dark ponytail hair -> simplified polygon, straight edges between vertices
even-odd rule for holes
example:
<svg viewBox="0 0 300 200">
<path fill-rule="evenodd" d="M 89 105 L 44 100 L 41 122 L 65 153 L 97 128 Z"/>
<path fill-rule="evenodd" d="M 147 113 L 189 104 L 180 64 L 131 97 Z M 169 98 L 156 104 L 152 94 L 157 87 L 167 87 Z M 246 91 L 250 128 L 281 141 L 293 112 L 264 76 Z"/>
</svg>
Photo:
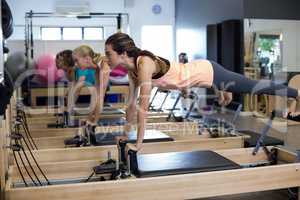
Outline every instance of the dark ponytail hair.
<svg viewBox="0 0 300 200">
<path fill-rule="evenodd" d="M 105 45 L 111 45 L 113 50 L 117 52 L 119 54 L 126 52 L 129 57 L 133 57 L 136 63 L 137 58 L 140 56 L 148 56 L 154 60 L 156 59 L 156 56 L 152 53 L 148 51 L 139 49 L 135 44 L 133 40 L 129 35 L 124 33 L 119 32 L 112 35 L 106 40 Z"/>
</svg>

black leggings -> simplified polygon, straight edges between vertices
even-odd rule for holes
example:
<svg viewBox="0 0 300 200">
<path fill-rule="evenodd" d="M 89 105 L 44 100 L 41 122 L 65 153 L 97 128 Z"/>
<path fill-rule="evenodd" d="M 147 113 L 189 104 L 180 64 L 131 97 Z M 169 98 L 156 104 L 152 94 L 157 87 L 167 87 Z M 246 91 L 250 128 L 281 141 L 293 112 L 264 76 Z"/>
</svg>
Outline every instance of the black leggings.
<svg viewBox="0 0 300 200">
<path fill-rule="evenodd" d="M 261 94 L 284 96 L 295 98 L 298 96 L 298 90 L 289 87 L 281 83 L 276 83 L 275 81 L 265 80 L 252 80 L 240 74 L 232 72 L 226 69 L 217 63 L 211 61 L 213 68 L 214 73 L 213 80 L 213 87 L 217 89 L 235 93 Z"/>
</svg>

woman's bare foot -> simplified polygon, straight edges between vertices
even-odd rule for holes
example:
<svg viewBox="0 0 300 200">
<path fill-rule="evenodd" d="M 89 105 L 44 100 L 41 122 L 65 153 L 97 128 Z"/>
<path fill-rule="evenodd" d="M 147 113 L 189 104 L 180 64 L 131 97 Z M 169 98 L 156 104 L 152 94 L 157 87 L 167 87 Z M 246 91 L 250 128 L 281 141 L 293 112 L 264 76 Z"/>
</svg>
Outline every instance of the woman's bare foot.
<svg viewBox="0 0 300 200">
<path fill-rule="evenodd" d="M 290 112 L 289 115 L 293 117 L 300 116 L 300 112 Z"/>
<path fill-rule="evenodd" d="M 224 92 L 224 102 L 226 106 L 230 104 L 232 100 L 233 96 L 232 98 L 232 93 L 230 92 Z"/>
<path fill-rule="evenodd" d="M 300 112 L 298 111 L 294 112 L 288 112 L 286 116 L 287 119 L 290 120 L 300 122 Z"/>
<path fill-rule="evenodd" d="M 219 91 L 218 97 L 218 101 L 219 105 L 224 106 L 225 106 L 229 105 L 232 100 L 232 93 L 224 91 Z"/>
<path fill-rule="evenodd" d="M 287 118 L 290 118 L 292 120 L 296 118 L 299 118 L 300 120 L 300 97 L 298 94 L 298 97 L 290 102 L 287 115 Z M 298 89 L 298 93 L 299 95 L 299 91 Z"/>
<path fill-rule="evenodd" d="M 288 101 L 288 109 L 283 113 L 283 117 L 291 120 L 297 121 L 299 120 L 295 118 L 300 118 L 300 102 L 299 89 L 298 91 L 298 97 L 294 98 L 289 98 Z"/>
<path fill-rule="evenodd" d="M 298 94 L 298 96 L 294 102 L 293 101 L 294 105 L 293 103 L 294 108 L 294 112 L 296 113 L 300 113 L 300 97 Z M 298 93 L 299 95 L 299 90 Z"/>
</svg>

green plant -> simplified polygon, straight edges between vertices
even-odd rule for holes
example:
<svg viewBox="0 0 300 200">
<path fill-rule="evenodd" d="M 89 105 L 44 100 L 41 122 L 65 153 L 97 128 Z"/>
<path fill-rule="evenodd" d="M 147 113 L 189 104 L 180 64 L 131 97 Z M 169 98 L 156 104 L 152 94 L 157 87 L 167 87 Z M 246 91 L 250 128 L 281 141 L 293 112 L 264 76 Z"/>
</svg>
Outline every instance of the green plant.
<svg viewBox="0 0 300 200">
<path fill-rule="evenodd" d="M 274 39 L 260 38 L 259 41 L 259 47 L 260 47 L 262 51 L 271 51 L 275 46 L 275 41 Z"/>
</svg>

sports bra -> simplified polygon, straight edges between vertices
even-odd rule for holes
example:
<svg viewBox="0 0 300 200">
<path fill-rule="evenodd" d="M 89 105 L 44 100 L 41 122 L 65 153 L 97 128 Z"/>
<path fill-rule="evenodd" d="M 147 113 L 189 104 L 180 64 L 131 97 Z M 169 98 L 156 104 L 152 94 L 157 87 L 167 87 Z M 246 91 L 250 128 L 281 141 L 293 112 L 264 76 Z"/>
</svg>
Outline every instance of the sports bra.
<svg viewBox="0 0 300 200">
<path fill-rule="evenodd" d="M 157 56 L 155 56 L 155 59 L 147 55 L 143 55 L 139 56 L 138 57 L 136 60 L 136 69 L 138 65 L 138 63 L 141 57 L 142 56 L 147 56 L 154 60 L 156 66 L 159 67 L 160 71 L 155 74 L 153 74 L 152 79 L 158 79 L 167 73 L 170 68 L 170 63 L 167 59 Z M 129 72 L 129 74 L 136 80 L 138 80 L 137 75 L 138 74 L 134 71 Z"/>
</svg>

